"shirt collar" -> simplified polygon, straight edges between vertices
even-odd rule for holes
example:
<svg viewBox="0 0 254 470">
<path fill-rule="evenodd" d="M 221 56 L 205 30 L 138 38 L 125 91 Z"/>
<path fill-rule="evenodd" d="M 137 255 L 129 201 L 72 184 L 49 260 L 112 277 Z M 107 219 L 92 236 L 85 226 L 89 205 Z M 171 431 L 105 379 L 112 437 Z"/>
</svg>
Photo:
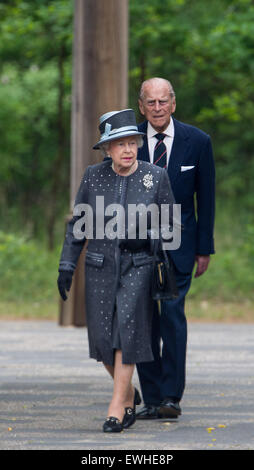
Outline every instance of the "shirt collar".
<svg viewBox="0 0 254 470">
<path fill-rule="evenodd" d="M 174 125 L 172 117 L 170 118 L 170 122 L 168 126 L 162 133 L 172 138 L 173 136 L 174 138 Z M 148 120 L 147 133 L 147 137 L 148 139 L 154 137 L 158 132 L 152 126 Z"/>
</svg>

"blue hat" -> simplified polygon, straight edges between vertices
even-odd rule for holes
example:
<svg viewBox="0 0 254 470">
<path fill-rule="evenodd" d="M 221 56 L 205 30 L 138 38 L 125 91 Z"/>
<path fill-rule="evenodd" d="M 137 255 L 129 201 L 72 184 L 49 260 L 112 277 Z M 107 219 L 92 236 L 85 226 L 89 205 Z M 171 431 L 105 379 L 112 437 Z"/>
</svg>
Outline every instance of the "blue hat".
<svg viewBox="0 0 254 470">
<path fill-rule="evenodd" d="M 119 111 L 114 111 L 103 114 L 100 118 L 100 122 L 99 129 L 101 134 L 100 141 L 92 149 L 98 149 L 104 143 L 119 139 L 125 137 L 136 135 L 146 135 L 142 132 L 139 132 L 137 125 L 134 111 L 131 109 L 127 109 Z"/>
</svg>

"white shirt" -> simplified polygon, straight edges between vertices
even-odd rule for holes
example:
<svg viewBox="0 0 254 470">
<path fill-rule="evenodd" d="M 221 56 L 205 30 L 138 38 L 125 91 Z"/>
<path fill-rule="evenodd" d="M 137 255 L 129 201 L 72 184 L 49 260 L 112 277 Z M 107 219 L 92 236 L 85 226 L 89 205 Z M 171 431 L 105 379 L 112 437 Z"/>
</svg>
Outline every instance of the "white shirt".
<svg viewBox="0 0 254 470">
<path fill-rule="evenodd" d="M 167 150 L 167 167 L 169 160 L 170 156 L 174 137 L 174 125 L 172 117 L 168 126 L 162 133 L 166 135 L 163 141 L 165 143 Z M 154 129 L 150 123 L 151 122 L 148 122 L 147 133 L 148 145 L 150 160 L 151 163 L 153 163 L 154 150 L 155 146 L 158 141 L 158 139 L 154 136 L 159 133 Z"/>
</svg>

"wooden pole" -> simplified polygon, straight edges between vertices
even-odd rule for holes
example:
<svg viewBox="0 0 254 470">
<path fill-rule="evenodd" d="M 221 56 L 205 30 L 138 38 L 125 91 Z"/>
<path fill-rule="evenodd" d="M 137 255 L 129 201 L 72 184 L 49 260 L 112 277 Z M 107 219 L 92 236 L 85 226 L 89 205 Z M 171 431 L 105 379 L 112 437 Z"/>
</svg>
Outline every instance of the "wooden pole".
<svg viewBox="0 0 254 470">
<path fill-rule="evenodd" d="M 99 140 L 98 124 L 100 115 L 109 111 L 127 108 L 128 98 L 128 0 L 75 0 L 74 5 L 73 79 L 72 102 L 72 119 L 71 130 L 72 134 L 71 147 L 70 205 L 70 211 L 72 212 L 75 197 L 83 174 L 86 167 L 102 160 L 100 152 L 92 149 L 93 145 Z M 84 304 L 84 249 L 74 275 L 71 291 L 66 302 L 60 302 L 60 313 L 59 324 L 66 325 L 85 326 L 86 322 Z"/>
</svg>

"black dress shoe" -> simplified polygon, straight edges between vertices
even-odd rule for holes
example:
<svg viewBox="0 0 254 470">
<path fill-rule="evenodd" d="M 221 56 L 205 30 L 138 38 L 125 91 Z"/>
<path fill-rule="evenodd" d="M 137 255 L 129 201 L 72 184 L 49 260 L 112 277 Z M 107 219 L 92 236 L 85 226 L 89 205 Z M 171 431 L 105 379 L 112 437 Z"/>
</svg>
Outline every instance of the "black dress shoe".
<svg viewBox="0 0 254 470">
<path fill-rule="evenodd" d="M 122 423 L 120 422 L 118 418 L 110 416 L 110 417 L 107 418 L 103 426 L 103 431 L 106 432 L 121 432 L 123 429 Z"/>
<path fill-rule="evenodd" d="M 162 417 L 158 411 L 159 407 L 151 405 L 146 405 L 137 413 L 136 414 L 136 419 L 159 419 Z"/>
<path fill-rule="evenodd" d="M 130 407 L 126 407 L 125 409 L 125 413 L 122 424 L 123 424 L 123 428 L 125 429 L 129 427 L 136 422 L 136 405 L 139 405 L 141 402 L 141 398 L 138 390 L 135 387 L 134 400 L 134 404 L 133 408 Z"/>
<path fill-rule="evenodd" d="M 159 412 L 162 416 L 164 418 L 177 418 L 180 414 L 181 416 L 181 409 L 178 401 L 175 400 L 170 397 L 166 397 L 168 398 L 164 399 L 159 408 Z"/>
</svg>

